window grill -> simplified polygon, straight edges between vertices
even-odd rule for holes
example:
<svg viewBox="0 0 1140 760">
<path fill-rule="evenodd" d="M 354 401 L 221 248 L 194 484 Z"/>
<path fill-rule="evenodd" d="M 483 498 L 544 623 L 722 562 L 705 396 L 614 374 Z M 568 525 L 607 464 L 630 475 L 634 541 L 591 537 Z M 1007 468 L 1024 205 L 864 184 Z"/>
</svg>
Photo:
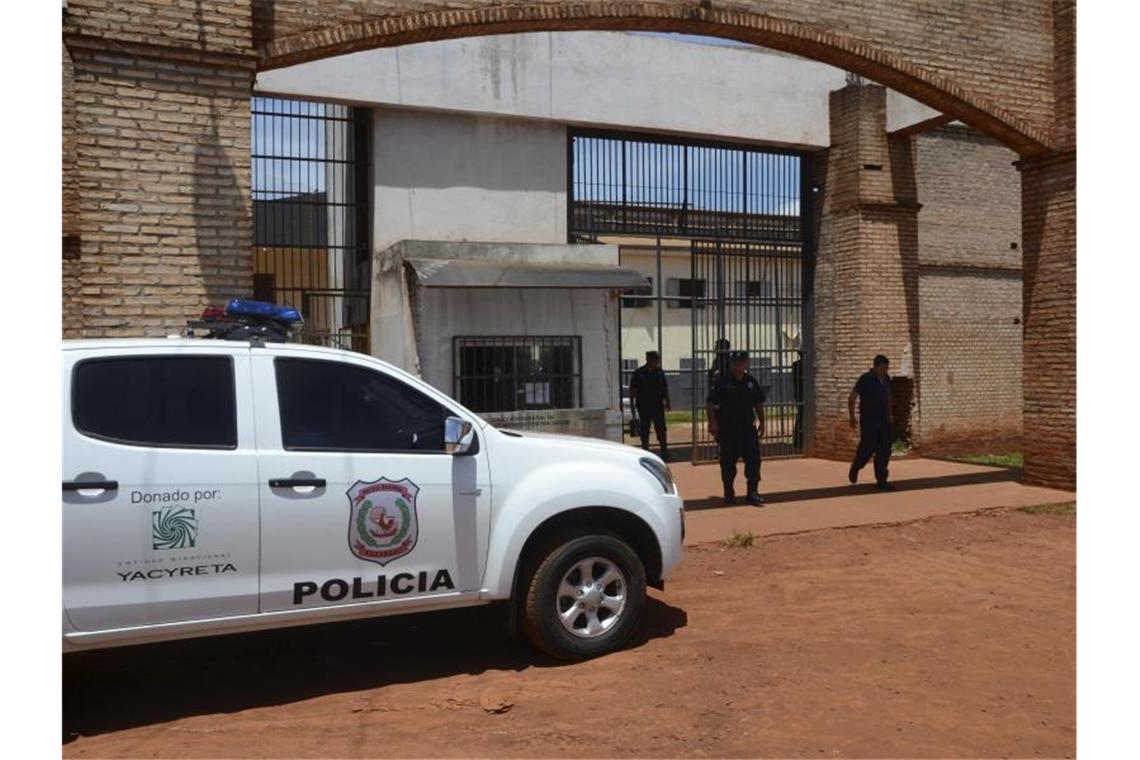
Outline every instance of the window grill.
<svg viewBox="0 0 1140 760">
<path fill-rule="evenodd" d="M 645 134 L 579 129 L 570 134 L 570 180 L 569 227 L 571 240 L 590 240 L 600 234 L 623 234 L 671 237 L 733 239 L 770 242 L 800 242 L 800 159 L 797 153 L 700 140 L 682 140 Z"/>
<path fill-rule="evenodd" d="M 649 308 L 653 302 L 653 288 L 654 278 L 647 277 L 649 284 L 646 286 L 640 286 L 627 291 L 623 294 L 621 302 L 622 308 Z"/>
<path fill-rule="evenodd" d="M 453 394 L 464 406 L 481 413 L 578 408 L 582 407 L 581 336 L 496 336 L 492 337 L 454 337 L 454 375 Z"/>
<path fill-rule="evenodd" d="M 251 102 L 253 220 L 254 224 L 255 297 L 300 308 L 306 321 L 301 340 L 367 352 L 369 240 L 368 186 L 368 112 L 342 105 L 268 97 L 254 97 Z"/>
</svg>

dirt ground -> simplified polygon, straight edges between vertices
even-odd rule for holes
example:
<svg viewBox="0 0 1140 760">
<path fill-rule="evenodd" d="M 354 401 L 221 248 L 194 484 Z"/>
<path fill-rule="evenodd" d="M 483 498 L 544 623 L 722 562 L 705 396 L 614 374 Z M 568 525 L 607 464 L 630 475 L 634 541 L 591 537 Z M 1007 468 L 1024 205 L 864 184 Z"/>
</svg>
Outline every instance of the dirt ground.
<svg viewBox="0 0 1140 760">
<path fill-rule="evenodd" d="M 829 530 L 759 539 L 750 549 L 692 548 L 664 594 L 653 593 L 642 635 L 628 650 L 585 663 L 564 665 L 536 655 L 526 644 L 503 642 L 497 611 L 474 609 L 74 655 L 64 666 L 64 757 L 530 756 L 1071 757 L 1075 752 L 1075 519 L 1072 515 L 1032 514 L 1012 510 L 928 519 L 900 525 Z"/>
</svg>

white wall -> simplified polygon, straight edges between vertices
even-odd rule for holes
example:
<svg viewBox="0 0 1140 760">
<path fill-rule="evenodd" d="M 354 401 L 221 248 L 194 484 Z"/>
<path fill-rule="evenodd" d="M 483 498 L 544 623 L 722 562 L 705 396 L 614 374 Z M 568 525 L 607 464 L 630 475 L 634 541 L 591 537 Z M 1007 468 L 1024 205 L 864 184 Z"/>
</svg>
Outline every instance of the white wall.
<svg viewBox="0 0 1140 760">
<path fill-rule="evenodd" d="M 566 129 L 558 124 L 462 114 L 447 114 L 377 107 L 373 123 L 374 221 L 373 250 L 381 251 L 399 240 L 470 241 L 525 243 L 566 243 L 566 220 Z"/>
<path fill-rule="evenodd" d="M 613 292 L 600 290 L 428 288 L 421 291 L 424 302 L 421 327 L 420 366 L 424 380 L 448 394 L 453 393 L 453 338 L 457 336 L 554 335 L 581 335 L 583 406 L 587 408 L 618 408 L 617 369 L 617 300 Z"/>
<path fill-rule="evenodd" d="M 762 142 L 779 146 L 817 148 L 829 145 L 828 92 L 845 86 L 845 72 L 831 66 L 760 48 L 698 44 L 669 38 L 614 32 L 546 32 L 458 39 L 371 50 L 259 73 L 254 88 L 260 93 L 367 104 L 479 113 L 572 123 L 682 133 Z M 887 100 L 894 130 L 934 113 L 891 91 Z"/>
</svg>

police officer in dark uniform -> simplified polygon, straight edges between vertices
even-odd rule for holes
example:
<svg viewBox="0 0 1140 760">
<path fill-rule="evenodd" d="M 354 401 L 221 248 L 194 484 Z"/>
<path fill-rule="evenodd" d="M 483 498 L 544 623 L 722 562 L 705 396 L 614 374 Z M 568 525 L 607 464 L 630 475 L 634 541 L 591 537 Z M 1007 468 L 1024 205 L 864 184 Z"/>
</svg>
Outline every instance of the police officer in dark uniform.
<svg viewBox="0 0 1140 760">
<path fill-rule="evenodd" d="M 758 381 L 748 373 L 748 353 L 740 350 L 729 353 L 729 372 L 718 376 L 707 400 L 709 432 L 719 442 L 720 464 L 725 504 L 735 504 L 734 484 L 737 459 L 744 458 L 748 503 L 759 507 L 764 503 L 758 492 L 760 476 L 760 452 L 758 436 L 764 434 L 764 393 Z M 758 418 L 759 432 L 753 424 Z"/>
<path fill-rule="evenodd" d="M 631 403 L 640 418 L 639 433 L 643 450 L 649 450 L 649 429 L 652 422 L 660 448 L 660 455 L 663 460 L 668 461 L 668 455 L 665 413 L 671 409 L 667 379 L 660 365 L 660 354 L 656 351 L 646 351 L 646 364 L 638 368 L 633 372 L 630 382 L 630 391 Z"/>
<path fill-rule="evenodd" d="M 888 467 L 891 454 L 893 424 L 888 357 L 878 354 L 874 359 L 872 369 L 860 376 L 848 398 L 849 420 L 852 429 L 856 428 L 855 399 L 859 399 L 860 411 L 858 425 L 860 432 L 860 441 L 852 464 L 849 470 L 849 481 L 853 484 L 857 482 L 858 473 L 873 456 L 876 487 L 882 490 L 895 490 L 894 486 L 888 483 Z"/>
<path fill-rule="evenodd" d="M 711 390 L 716 383 L 718 377 L 729 374 L 729 366 L 730 342 L 725 338 L 719 338 L 715 343 L 715 354 L 713 366 L 709 368 L 707 373 L 709 390 Z"/>
</svg>

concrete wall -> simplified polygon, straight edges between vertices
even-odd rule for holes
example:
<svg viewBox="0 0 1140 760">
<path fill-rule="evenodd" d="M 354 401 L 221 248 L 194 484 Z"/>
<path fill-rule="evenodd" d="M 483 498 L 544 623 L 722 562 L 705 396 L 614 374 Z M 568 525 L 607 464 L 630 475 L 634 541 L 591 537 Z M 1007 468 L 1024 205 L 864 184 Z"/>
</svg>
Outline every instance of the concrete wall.
<svg viewBox="0 0 1140 760">
<path fill-rule="evenodd" d="M 562 125 L 466 114 L 446 114 L 378 107 L 374 112 L 373 135 L 374 217 L 373 250 L 381 251 L 399 240 L 479 241 L 513 243 L 566 243 L 566 218 L 566 131 Z"/>
<path fill-rule="evenodd" d="M 581 337 L 582 410 L 532 411 L 488 417 L 508 427 L 528 427 L 621 440 L 621 427 L 618 373 L 618 295 L 614 291 L 593 289 L 443 288 L 422 287 L 405 272 L 404 258 L 472 259 L 554 264 L 618 265 L 618 248 L 606 245 L 537 245 L 405 240 L 374 255 L 373 294 L 372 353 L 416 373 L 448 395 L 455 393 L 453 339 L 462 336 L 577 336 Z"/>
<path fill-rule="evenodd" d="M 372 50 L 259 73 L 255 87 L 260 92 L 327 100 L 518 117 L 573 123 L 685 133 L 753 141 L 783 146 L 822 147 L 828 144 L 827 93 L 844 85 L 845 71 L 824 64 L 759 48 L 711 46 L 658 37 L 612 32 L 561 32 L 488 36 Z M 938 112 L 891 91 L 889 129 L 897 129 L 934 116 Z"/>
<path fill-rule="evenodd" d="M 422 292 L 423 304 L 420 347 L 421 372 L 425 380 L 450 395 L 454 390 L 453 338 L 459 336 L 558 336 L 574 335 L 582 338 L 582 405 L 587 408 L 617 409 L 619 405 L 617 382 L 617 298 L 612 292 L 601 290 L 556 290 L 548 289 L 472 288 L 468 289 L 428 288 Z"/>
</svg>

